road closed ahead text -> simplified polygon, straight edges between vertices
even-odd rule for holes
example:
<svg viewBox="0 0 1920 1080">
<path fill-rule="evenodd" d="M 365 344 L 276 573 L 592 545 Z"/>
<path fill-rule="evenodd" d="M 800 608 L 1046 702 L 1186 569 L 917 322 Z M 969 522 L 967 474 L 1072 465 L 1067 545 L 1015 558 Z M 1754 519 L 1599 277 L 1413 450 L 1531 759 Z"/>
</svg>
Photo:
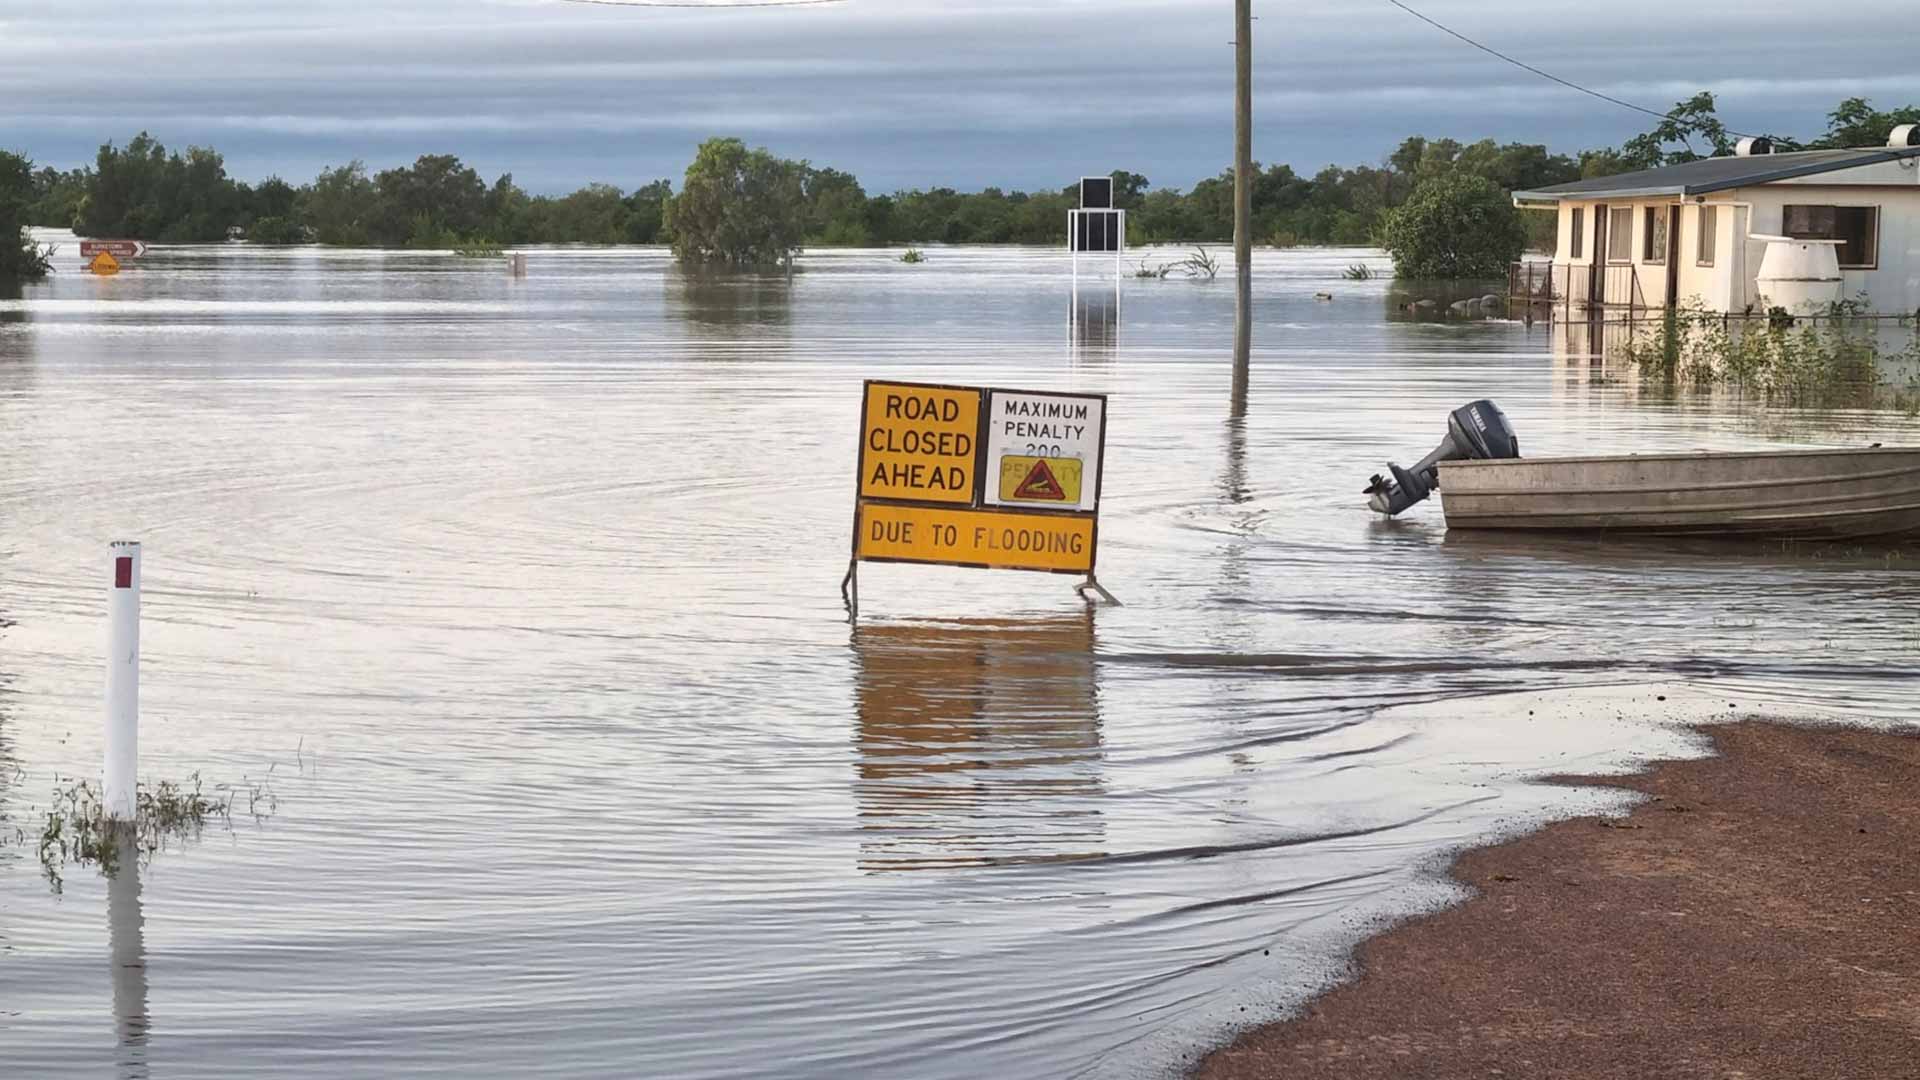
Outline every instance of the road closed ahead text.
<svg viewBox="0 0 1920 1080">
<path fill-rule="evenodd" d="M 860 497 L 968 504 L 973 501 L 980 403 L 979 391 L 871 382 L 868 386 L 862 441 Z"/>
<path fill-rule="evenodd" d="M 858 528 L 858 558 L 881 559 L 1068 572 L 1089 572 L 1093 564 L 1095 522 L 1092 518 L 866 504 L 861 507 Z"/>
</svg>

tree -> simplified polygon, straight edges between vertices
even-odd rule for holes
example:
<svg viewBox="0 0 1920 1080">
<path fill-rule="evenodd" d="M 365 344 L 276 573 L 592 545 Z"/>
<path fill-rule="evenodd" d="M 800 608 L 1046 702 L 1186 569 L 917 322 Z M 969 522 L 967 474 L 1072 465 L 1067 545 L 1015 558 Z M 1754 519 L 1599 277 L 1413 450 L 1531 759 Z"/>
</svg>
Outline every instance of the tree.
<svg viewBox="0 0 1920 1080">
<path fill-rule="evenodd" d="M 1920 107 L 1909 105 L 1886 112 L 1876 111 L 1866 99 L 1856 97 L 1844 100 L 1828 116 L 1828 132 L 1808 145 L 1812 149 L 1885 146 L 1894 127 L 1903 124 L 1920 123 Z"/>
<path fill-rule="evenodd" d="M 361 245 L 370 240 L 370 219 L 374 211 L 375 191 L 362 162 L 355 160 L 344 165 L 322 171 L 311 186 L 304 190 L 302 216 L 320 243 L 332 245 Z"/>
<path fill-rule="evenodd" d="M 873 241 L 865 216 L 867 196 L 855 177 L 840 170 L 807 168 L 803 179 L 806 201 L 806 237 L 811 242 L 834 246 L 863 246 Z"/>
<path fill-rule="evenodd" d="M 50 268 L 49 249 L 44 249 L 29 238 L 26 232 L 28 208 L 37 193 L 31 162 L 22 156 L 0 150 L 0 282 L 10 283 L 25 280 L 36 280 L 45 276 Z"/>
<path fill-rule="evenodd" d="M 372 224 L 373 239 L 392 246 L 450 247 L 479 237 L 488 191 L 477 172 L 452 155 L 421 155 L 411 167 L 383 170 L 373 179 L 379 202 Z"/>
<path fill-rule="evenodd" d="M 665 232 L 666 204 L 673 194 L 671 181 L 662 179 L 637 188 L 627 199 L 629 214 L 625 242 L 635 244 L 652 244 L 661 242 Z"/>
<path fill-rule="evenodd" d="M 1508 195 L 1486 177 L 1457 172 L 1427 180 L 1416 188 L 1406 203 L 1386 216 L 1382 244 L 1393 255 L 1397 276 L 1412 278 L 1454 279 L 1500 277 L 1523 251 L 1527 236 Z"/>
<path fill-rule="evenodd" d="M 806 226 L 805 163 L 778 158 L 763 148 L 750 150 L 737 138 L 714 138 L 702 143 L 686 172 L 682 191 L 670 201 L 667 225 L 673 230 L 675 257 L 689 264 L 719 264 L 738 268 L 790 263 L 799 250 Z"/>
</svg>

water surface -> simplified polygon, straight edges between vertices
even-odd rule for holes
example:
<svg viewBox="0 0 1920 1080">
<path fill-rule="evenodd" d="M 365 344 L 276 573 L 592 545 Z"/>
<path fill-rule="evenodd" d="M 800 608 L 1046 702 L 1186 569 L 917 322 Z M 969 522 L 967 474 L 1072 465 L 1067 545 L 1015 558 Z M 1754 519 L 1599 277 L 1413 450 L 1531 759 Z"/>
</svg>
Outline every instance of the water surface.
<svg viewBox="0 0 1920 1080">
<path fill-rule="evenodd" d="M 1911 553 L 1482 539 L 1446 534 L 1436 504 L 1383 524 L 1359 496 L 1369 474 L 1430 449 L 1455 405 L 1491 395 L 1511 414 L 1529 454 L 1765 446 L 1784 432 L 1837 444 L 1916 441 L 1913 422 L 1881 415 L 1755 417 L 1728 400 L 1652 401 L 1540 325 L 1408 318 L 1386 282 L 1339 279 L 1364 251 L 1261 253 L 1253 389 L 1237 416 L 1230 398 L 1231 282 L 1099 280 L 1052 251 L 934 248 L 920 267 L 876 251 L 810 253 L 793 282 L 688 279 L 658 250 L 533 250 L 527 278 L 447 255 L 228 247 L 158 248 L 112 279 L 62 272 L 0 303 L 0 806 L 25 829 L 56 779 L 98 771 L 106 542 L 145 542 L 143 776 L 271 783 L 278 812 L 167 852 L 112 883 L 72 867 L 55 896 L 27 845 L 0 845 L 0 1061 L 16 1076 L 1162 1076 L 1232 1026 L 1274 1015 L 1338 972 L 1344 948 L 1374 921 L 1448 896 L 1431 871 L 1457 845 L 1602 798 L 1525 783 L 1539 772 L 1606 769 L 1694 745 L 1674 721 L 1748 709 L 1908 721 L 1918 580 Z M 1099 576 L 1126 606 L 1088 612 L 1060 577 L 933 568 L 864 567 L 858 626 L 841 607 L 861 382 L 869 376 L 1111 394 Z"/>
</svg>

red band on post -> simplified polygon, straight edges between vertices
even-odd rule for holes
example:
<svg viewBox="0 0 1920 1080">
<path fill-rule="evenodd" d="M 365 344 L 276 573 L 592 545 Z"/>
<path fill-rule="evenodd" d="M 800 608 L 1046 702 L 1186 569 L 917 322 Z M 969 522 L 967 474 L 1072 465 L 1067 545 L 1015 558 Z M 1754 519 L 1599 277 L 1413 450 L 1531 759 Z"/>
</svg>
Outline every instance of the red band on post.
<svg viewBox="0 0 1920 1080">
<path fill-rule="evenodd" d="M 133 559 L 129 557 L 116 557 L 115 562 L 115 568 L 114 589 L 128 589 L 132 587 L 132 579 Z"/>
</svg>

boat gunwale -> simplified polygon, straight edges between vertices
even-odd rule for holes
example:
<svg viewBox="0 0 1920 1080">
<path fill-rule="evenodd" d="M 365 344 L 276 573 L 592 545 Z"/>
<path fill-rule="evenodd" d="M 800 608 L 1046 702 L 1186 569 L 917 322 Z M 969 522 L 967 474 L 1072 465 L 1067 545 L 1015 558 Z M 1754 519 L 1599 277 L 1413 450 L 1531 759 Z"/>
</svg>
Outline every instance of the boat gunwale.
<svg viewBox="0 0 1920 1080">
<path fill-rule="evenodd" d="M 1656 486 L 1493 488 L 1440 487 L 1443 497 L 1448 494 L 1471 497 L 1518 496 L 1545 497 L 1620 495 L 1651 495 L 1668 493 L 1749 490 L 1757 491 L 1798 486 L 1827 486 L 1903 477 L 1920 477 L 1920 462 L 1911 466 L 1849 474 L 1690 483 L 1671 486 Z M 1910 488 L 1887 489 L 1883 487 L 1846 498 L 1878 494 L 1906 494 L 1916 489 Z"/>
<path fill-rule="evenodd" d="M 1599 462 L 1649 462 L 1721 460 L 1746 460 L 1764 458 L 1808 458 L 1824 456 L 1859 456 L 1920 455 L 1920 446 L 1912 447 L 1872 447 L 1825 449 L 1726 451 L 1701 450 L 1648 454 L 1604 455 L 1491 459 L 1457 459 L 1437 463 L 1441 471 L 1457 468 L 1497 468 L 1528 464 L 1587 464 Z"/>
<path fill-rule="evenodd" d="M 1903 514 L 1920 512 L 1920 501 L 1890 506 L 1872 506 L 1849 509 L 1812 511 L 1795 513 L 1767 513 L 1775 508 L 1766 506 L 1753 508 L 1753 516 L 1718 516 L 1714 522 L 1700 523 L 1701 528 L 1786 522 L 1816 521 L 1881 514 Z M 1660 514 L 1682 517 L 1704 512 L 1709 509 L 1650 508 L 1600 511 L 1573 511 L 1537 515 L 1537 519 L 1579 518 L 1583 517 L 1608 519 Z M 1511 513 L 1476 512 L 1468 508 L 1461 515 L 1463 525 L 1475 519 L 1510 518 L 1516 516 Z M 1536 526 L 1542 528 L 1612 528 L 1608 523 L 1590 525 L 1568 526 Z M 1453 515 L 1445 515 L 1450 528 L 1455 524 Z M 1651 527 L 1664 529 L 1668 525 L 1656 525 Z M 1526 528 L 1535 526 L 1504 526 L 1516 528 Z"/>
</svg>

